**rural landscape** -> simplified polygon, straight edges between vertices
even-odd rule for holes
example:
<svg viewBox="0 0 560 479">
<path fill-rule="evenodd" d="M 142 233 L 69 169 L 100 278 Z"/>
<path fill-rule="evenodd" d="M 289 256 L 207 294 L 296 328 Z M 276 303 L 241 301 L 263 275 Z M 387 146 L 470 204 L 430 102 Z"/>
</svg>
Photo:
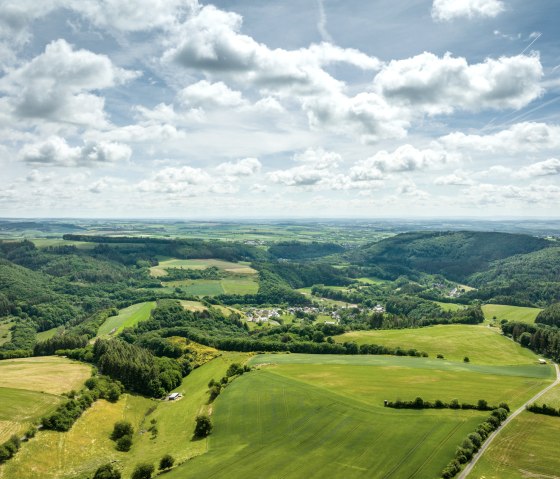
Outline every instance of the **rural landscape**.
<svg viewBox="0 0 560 479">
<path fill-rule="evenodd" d="M 493 0 L 0 0 L 0 479 L 560 479 L 560 0 Z"/>
<path fill-rule="evenodd" d="M 145 478 L 161 474 L 169 478 L 333 477 L 498 478 L 555 477 L 560 466 L 554 447 L 560 438 L 560 387 L 555 363 L 560 357 L 560 247 L 555 222 L 539 225 L 546 230 L 532 235 L 510 232 L 508 223 L 487 223 L 495 231 L 437 230 L 437 223 L 419 222 L 422 232 L 407 232 L 396 220 L 391 231 L 382 224 L 345 222 L 170 223 L 104 221 L 80 222 L 5 220 L 0 245 L 0 397 L 0 477 L 28 479 Z M 198 232 L 185 237 L 176 231 L 189 228 Z"/>
</svg>

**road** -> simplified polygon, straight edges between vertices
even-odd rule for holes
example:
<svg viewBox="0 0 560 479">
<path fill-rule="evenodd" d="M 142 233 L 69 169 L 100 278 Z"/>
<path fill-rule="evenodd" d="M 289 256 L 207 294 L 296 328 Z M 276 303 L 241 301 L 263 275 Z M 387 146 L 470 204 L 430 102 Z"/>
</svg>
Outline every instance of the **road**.
<svg viewBox="0 0 560 479">
<path fill-rule="evenodd" d="M 508 417 L 497 430 L 492 433 L 486 440 L 478 452 L 473 457 L 471 461 L 458 477 L 458 479 L 466 479 L 469 474 L 479 459 L 490 445 L 494 439 L 503 429 L 508 424 L 516 417 L 523 412 L 528 404 L 535 402 L 544 394 L 554 387 L 560 384 L 560 370 L 558 365 L 554 364 L 556 372 L 556 380 L 551 384 L 526 402 Z"/>
</svg>

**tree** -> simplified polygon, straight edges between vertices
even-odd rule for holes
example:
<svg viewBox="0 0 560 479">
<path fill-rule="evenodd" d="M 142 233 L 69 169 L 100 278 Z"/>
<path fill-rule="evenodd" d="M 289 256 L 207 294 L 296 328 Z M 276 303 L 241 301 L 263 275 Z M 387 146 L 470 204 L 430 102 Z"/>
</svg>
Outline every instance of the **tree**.
<svg viewBox="0 0 560 479">
<path fill-rule="evenodd" d="M 111 464 L 106 464 L 99 467 L 94 474 L 93 479 L 121 479 L 121 474 L 119 470 L 115 466 Z"/>
<path fill-rule="evenodd" d="M 196 417 L 196 424 L 194 434 L 195 438 L 202 438 L 206 437 L 212 432 L 213 426 L 210 417 L 206 415 L 200 415 Z"/>
<path fill-rule="evenodd" d="M 132 436 L 134 431 L 133 427 L 131 423 L 123 420 L 124 421 L 118 421 L 114 424 L 114 428 L 110 438 L 113 440 L 117 440 L 125 436 Z"/>
<path fill-rule="evenodd" d="M 137 464 L 130 479 L 151 479 L 152 475 L 155 470 L 155 468 L 152 464 L 148 463 Z"/>
<path fill-rule="evenodd" d="M 469 363 L 470 361 L 469 357 L 467 356 L 465 356 L 463 360 L 465 363 Z"/>
<path fill-rule="evenodd" d="M 132 445 L 132 438 L 130 435 L 126 435 L 121 437 L 116 441 L 116 449 L 119 451 L 124 452 L 128 452 L 130 449 Z"/>
<path fill-rule="evenodd" d="M 159 468 L 161 470 L 169 469 L 173 466 L 175 461 L 174 457 L 168 454 L 166 454 L 161 458 Z"/>
</svg>

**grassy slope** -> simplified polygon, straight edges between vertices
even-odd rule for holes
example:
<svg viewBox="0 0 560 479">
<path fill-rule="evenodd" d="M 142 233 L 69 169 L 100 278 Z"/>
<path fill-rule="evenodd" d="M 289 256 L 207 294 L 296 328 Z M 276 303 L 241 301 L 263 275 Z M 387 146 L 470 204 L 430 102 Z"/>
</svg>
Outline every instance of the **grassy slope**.
<svg viewBox="0 0 560 479">
<path fill-rule="evenodd" d="M 160 277 L 167 275 L 166 268 L 173 268 L 203 269 L 214 266 L 224 271 L 231 272 L 238 274 L 255 274 L 257 271 L 250 267 L 248 263 L 237 263 L 214 259 L 185 259 L 187 260 L 171 258 L 171 259 L 160 260 L 159 265 L 151 268 L 150 269 L 151 276 Z"/>
<path fill-rule="evenodd" d="M 399 346 L 405 349 L 414 348 L 426 352 L 432 357 L 442 353 L 446 359 L 461 361 L 467 355 L 471 362 L 479 364 L 527 364 L 536 362 L 537 358 L 532 352 L 505 338 L 492 328 L 480 326 L 462 325 L 441 325 L 415 329 L 362 331 L 349 332 L 334 338 L 338 342 L 353 341 L 359 344 L 365 344 L 372 343 L 394 347 Z"/>
<path fill-rule="evenodd" d="M 110 317 L 105 321 L 99 329 L 97 336 L 109 336 L 111 331 L 115 330 L 113 334 L 117 334 L 126 327 L 131 327 L 142 321 L 149 319 L 151 311 L 156 307 L 156 302 L 142 302 L 120 310 L 118 315 Z"/>
<path fill-rule="evenodd" d="M 460 310 L 465 308 L 465 305 L 454 303 L 448 303 L 435 301 L 435 303 L 439 305 L 444 311 L 455 311 Z"/>
<path fill-rule="evenodd" d="M 14 323 L 11 321 L 7 320 L 3 320 L 0 324 L 0 346 L 10 341 L 11 337 L 11 333 L 10 328 Z"/>
<path fill-rule="evenodd" d="M 340 357 L 290 354 L 256 356 L 252 363 L 277 363 L 238 378 L 217 400 L 214 419 L 215 433 L 210 437 L 210 451 L 168 474 L 167 479 L 204 478 L 311 477 L 347 478 L 360 477 L 436 477 L 451 457 L 457 445 L 481 420 L 484 414 L 464 411 L 400 411 L 383 408 L 383 400 L 397 397 L 454 398 L 471 401 L 484 397 L 493 402 L 507 399 L 518 405 L 546 382 L 538 378 L 508 376 L 510 368 L 502 367 L 506 375 L 482 373 L 467 369 L 458 372 L 454 364 L 415 358 L 379 357 Z"/>
<path fill-rule="evenodd" d="M 25 444 L 17 456 L 4 467 L 4 478 L 33 479 L 81 479 L 90 476 L 98 466 L 116 459 L 123 472 L 123 478 L 128 478 L 135 464 L 147 461 L 156 464 L 164 454 L 170 453 L 180 462 L 205 452 L 207 448 L 206 441 L 191 441 L 196 415 L 207 408 L 207 383 L 211 378 L 220 379 L 231 362 L 243 362 L 248 355 L 240 353 L 225 353 L 219 357 L 192 372 L 177 390 L 184 394 L 184 398 L 175 402 L 157 401 L 135 396 L 125 395 L 115 404 L 100 400 L 79 419 L 68 433 L 59 433 L 50 431 L 40 432 L 35 439 Z M 108 438 L 114 422 L 123 418 L 131 421 L 135 425 L 134 443 L 130 452 L 122 453 L 114 450 L 114 443 Z M 151 418 L 156 419 L 159 432 L 154 440 L 148 432 L 140 434 L 140 430 L 149 428 Z M 148 408 L 157 404 L 156 410 L 148 416 L 140 427 Z"/>
<path fill-rule="evenodd" d="M 490 304 L 482 305 L 482 308 L 484 315 L 487 320 L 491 320 L 495 316 L 498 321 L 504 319 L 517 322 L 534 323 L 537 315 L 542 310 L 538 308 L 523 307 L 504 305 Z"/>
</svg>

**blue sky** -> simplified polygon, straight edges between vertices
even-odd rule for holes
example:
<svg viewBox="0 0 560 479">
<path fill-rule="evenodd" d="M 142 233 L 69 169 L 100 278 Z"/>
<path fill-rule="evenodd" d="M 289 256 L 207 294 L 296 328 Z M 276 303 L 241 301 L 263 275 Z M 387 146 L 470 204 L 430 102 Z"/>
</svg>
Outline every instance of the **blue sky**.
<svg viewBox="0 0 560 479">
<path fill-rule="evenodd" d="M 266 2 L 247 0 L 207 3 L 185 0 L 5 0 L 0 15 L 0 216 L 233 218 L 314 217 L 507 217 L 530 216 L 557 217 L 560 198 L 560 6 L 557 0 L 395 0 L 319 0 Z"/>
</svg>

